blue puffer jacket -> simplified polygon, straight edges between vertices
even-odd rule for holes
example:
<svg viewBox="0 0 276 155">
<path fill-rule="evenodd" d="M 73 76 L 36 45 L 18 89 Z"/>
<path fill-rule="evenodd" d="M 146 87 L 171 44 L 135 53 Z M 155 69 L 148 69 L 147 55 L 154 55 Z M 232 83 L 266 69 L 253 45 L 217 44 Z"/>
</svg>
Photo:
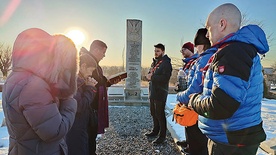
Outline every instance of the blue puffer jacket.
<svg viewBox="0 0 276 155">
<path fill-rule="evenodd" d="M 184 104 L 188 104 L 189 100 L 189 95 L 195 93 L 201 93 L 203 88 L 202 81 L 202 70 L 205 66 L 211 56 L 216 52 L 216 48 L 211 48 L 209 49 L 208 49 L 204 52 L 200 54 L 198 58 L 196 59 L 194 63 L 191 67 L 189 72 L 187 84 L 188 84 L 188 88 L 184 91 L 178 93 L 177 96 L 177 101 Z"/>
<path fill-rule="evenodd" d="M 259 55 L 257 53 L 262 54 L 266 53 L 269 49 L 265 35 L 261 28 L 255 25 L 249 25 L 244 27 L 235 33 L 228 35 L 217 44 L 213 46 L 219 50 L 211 57 L 212 61 L 205 75 L 203 93 L 193 95 L 190 100 L 190 103 L 193 108 L 199 115 L 199 126 L 203 133 L 216 142 L 234 145 L 246 145 L 259 144 L 260 142 L 265 140 L 266 136 L 262 127 L 261 110 L 261 102 L 263 95 L 263 79 L 262 68 Z"/>
<path fill-rule="evenodd" d="M 185 77 L 186 75 L 185 80 L 186 78 L 188 82 L 189 77 L 188 77 L 191 66 L 190 66 L 192 62 L 196 60 L 199 56 L 197 53 L 188 58 L 182 59 L 182 60 L 184 64 L 183 69 L 185 73 Z"/>
</svg>

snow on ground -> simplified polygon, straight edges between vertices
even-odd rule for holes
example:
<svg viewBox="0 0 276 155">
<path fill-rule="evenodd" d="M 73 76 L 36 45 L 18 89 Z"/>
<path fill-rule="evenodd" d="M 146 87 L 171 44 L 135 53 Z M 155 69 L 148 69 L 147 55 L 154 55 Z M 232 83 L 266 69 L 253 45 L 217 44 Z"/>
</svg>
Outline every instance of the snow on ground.
<svg viewBox="0 0 276 155">
<path fill-rule="evenodd" d="M 263 99 L 262 104 L 262 116 L 264 129 L 266 133 L 267 137 L 267 140 L 276 137 L 276 100 Z M 168 116 L 167 120 L 172 127 L 179 138 L 179 140 L 185 140 L 184 129 L 184 127 L 179 125 L 174 122 L 172 122 L 172 116 Z M 177 103 L 176 100 L 176 94 L 170 94 L 167 99 L 167 108 L 172 110 Z M 257 154 L 258 155 L 269 155 L 261 149 L 259 147 Z"/>
<path fill-rule="evenodd" d="M 267 140 L 276 137 L 276 100 L 263 99 L 262 104 L 262 115 L 264 128 L 267 135 Z M 7 129 L 4 125 L 4 127 L 0 127 L 0 155 L 6 155 L 8 152 L 8 142 L 9 144 L 8 138 L 8 134 Z M 179 138 L 179 140 L 185 140 L 184 129 L 184 127 L 179 125 L 174 122 L 172 122 L 172 116 L 167 117 L 167 119 L 168 123 L 172 126 L 172 128 L 175 132 Z M 176 95 L 174 94 L 170 94 L 168 95 L 167 104 L 167 108 L 169 109 L 173 109 L 173 108 L 176 103 Z M 2 104 L 0 104 L 0 124 L 2 124 L 2 119 L 3 121 L 4 116 L 2 108 Z M 257 155 L 269 155 L 263 151 L 260 148 L 257 153 Z M 2 93 L 0 93 L 0 100 L 2 100 Z"/>
<path fill-rule="evenodd" d="M 7 127 L 6 126 L 2 126 L 2 121 L 4 117 L 4 115 L 2 107 L 2 93 L 0 93 L 0 102 L 1 100 L 0 107 L 0 126 L 1 124 L 0 131 L 0 155 L 4 155 L 8 154 L 9 136 L 7 131 Z"/>
</svg>

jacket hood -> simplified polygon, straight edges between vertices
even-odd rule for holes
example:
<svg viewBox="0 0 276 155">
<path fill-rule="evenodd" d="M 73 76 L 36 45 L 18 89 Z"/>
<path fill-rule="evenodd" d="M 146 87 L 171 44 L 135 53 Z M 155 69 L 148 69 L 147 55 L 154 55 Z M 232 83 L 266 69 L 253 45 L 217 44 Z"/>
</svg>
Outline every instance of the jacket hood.
<svg viewBox="0 0 276 155">
<path fill-rule="evenodd" d="M 55 48 L 55 44 L 52 36 L 46 32 L 40 29 L 35 28 L 31 28 L 24 31 L 19 34 L 14 43 L 12 55 L 12 62 L 13 70 L 18 69 L 22 69 L 31 72 L 44 79 L 49 79 L 49 74 L 51 70 L 51 65 L 53 61 L 53 57 L 54 53 L 53 49 Z"/>
<path fill-rule="evenodd" d="M 266 36 L 264 32 L 259 26 L 255 25 L 248 25 L 243 27 L 235 33 L 234 32 L 233 36 L 232 36 L 225 40 L 225 42 L 238 41 L 254 45 L 256 47 L 259 54 L 264 54 L 268 52 L 269 51 L 269 47 L 267 41 Z"/>
<path fill-rule="evenodd" d="M 55 94 L 52 94 L 61 98 L 65 98 L 71 95 L 75 92 L 76 88 L 76 84 L 77 62 L 78 60 L 77 51 L 73 42 L 69 39 L 63 35 L 53 36 L 42 30 L 37 28 L 32 28 L 26 30 L 19 34 L 15 41 L 12 54 L 12 59 L 13 71 L 26 71 L 31 73 L 41 78 L 46 81 L 50 85 L 53 90 Z"/>
<path fill-rule="evenodd" d="M 165 54 L 162 58 L 163 61 L 167 61 L 171 62 L 171 59 Z"/>
</svg>

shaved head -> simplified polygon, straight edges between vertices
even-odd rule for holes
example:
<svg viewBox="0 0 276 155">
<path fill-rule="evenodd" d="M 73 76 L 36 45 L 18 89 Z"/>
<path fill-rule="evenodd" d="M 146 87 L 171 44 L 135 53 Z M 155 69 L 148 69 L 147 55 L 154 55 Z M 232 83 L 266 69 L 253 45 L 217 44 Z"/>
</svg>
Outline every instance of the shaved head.
<svg viewBox="0 0 276 155">
<path fill-rule="evenodd" d="M 241 22 L 241 13 L 239 9 L 234 5 L 230 3 L 226 3 L 226 4 L 221 5 L 215 9 L 210 13 L 209 18 L 211 17 L 212 18 L 218 22 L 219 22 L 219 20 L 224 18 L 225 19 L 227 20 L 228 24 L 231 24 L 233 29 L 236 29 L 236 31 L 240 28 Z"/>
<path fill-rule="evenodd" d="M 208 30 L 207 36 L 210 40 L 212 45 L 216 43 L 220 39 L 227 35 L 231 33 L 234 33 L 240 29 L 241 23 L 241 13 L 239 9 L 234 5 L 230 3 L 226 3 L 226 4 L 221 5 L 214 9 L 209 15 L 206 22 L 206 27 Z M 215 36 L 211 36 L 211 33 L 214 33 Z M 209 28 L 212 27 L 211 29 Z"/>
</svg>

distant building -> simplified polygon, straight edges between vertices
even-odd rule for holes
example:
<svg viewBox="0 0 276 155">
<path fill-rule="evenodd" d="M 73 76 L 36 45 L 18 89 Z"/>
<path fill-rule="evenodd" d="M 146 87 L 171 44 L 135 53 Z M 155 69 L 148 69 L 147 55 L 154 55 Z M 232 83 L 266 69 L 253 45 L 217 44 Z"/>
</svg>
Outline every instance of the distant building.
<svg viewBox="0 0 276 155">
<path fill-rule="evenodd" d="M 264 77 L 266 81 L 266 83 L 268 87 L 270 90 L 274 90 L 275 89 L 274 87 L 276 84 L 276 74 L 275 69 L 274 69 L 271 67 L 264 67 L 263 69 Z"/>
<path fill-rule="evenodd" d="M 264 67 L 263 70 L 264 68 L 264 73 L 265 75 L 269 75 L 273 74 L 274 70 L 272 67 Z"/>
</svg>

